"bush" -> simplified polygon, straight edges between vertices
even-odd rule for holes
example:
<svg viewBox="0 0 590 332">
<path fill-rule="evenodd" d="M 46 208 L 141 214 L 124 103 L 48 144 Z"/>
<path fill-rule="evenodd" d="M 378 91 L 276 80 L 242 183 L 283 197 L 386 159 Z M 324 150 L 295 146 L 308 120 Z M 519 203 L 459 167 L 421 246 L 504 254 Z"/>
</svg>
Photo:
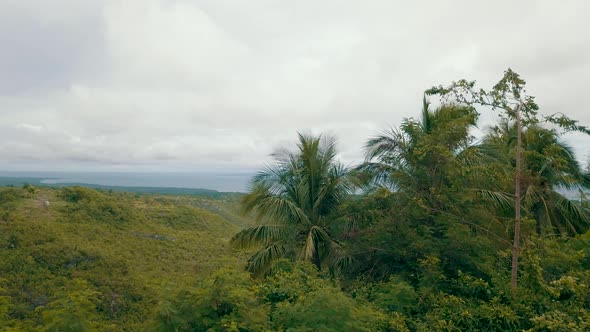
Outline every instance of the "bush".
<svg viewBox="0 0 590 332">
<path fill-rule="evenodd" d="M 137 218 L 131 206 L 124 201 L 122 194 L 117 197 L 109 196 L 89 188 L 79 187 L 66 187 L 61 190 L 60 195 L 68 204 L 65 211 L 69 220 L 73 222 L 79 222 L 81 221 L 92 222 L 96 221 L 101 222 L 125 222 Z"/>
<path fill-rule="evenodd" d="M 260 302 L 257 297 L 255 284 L 248 273 L 223 269 L 218 271 L 195 287 L 181 291 L 179 295 L 171 301 L 162 301 L 159 305 L 151 327 L 159 331 L 264 331 L 269 327 L 268 316 L 268 306 Z"/>
</svg>

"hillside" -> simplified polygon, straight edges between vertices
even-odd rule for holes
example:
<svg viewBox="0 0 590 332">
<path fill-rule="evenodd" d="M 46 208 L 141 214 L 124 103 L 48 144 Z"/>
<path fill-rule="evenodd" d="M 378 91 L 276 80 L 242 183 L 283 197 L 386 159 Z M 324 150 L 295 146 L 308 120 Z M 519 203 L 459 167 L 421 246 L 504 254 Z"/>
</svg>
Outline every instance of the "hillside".
<svg viewBox="0 0 590 332">
<path fill-rule="evenodd" d="M 49 179 L 45 177 L 28 177 L 6 176 L 0 176 L 0 186 L 14 186 L 33 185 L 37 187 L 56 188 L 79 186 L 100 190 L 146 194 L 177 195 L 190 195 L 214 199 L 226 199 L 232 197 L 238 197 L 241 193 L 233 192 L 221 192 L 216 190 L 199 188 L 194 188 L 164 187 L 160 186 L 156 187 L 144 186 L 127 186 L 105 185 L 81 182 L 53 183 L 47 183 L 43 181 Z"/>
<path fill-rule="evenodd" d="M 98 304 L 94 314 L 104 328 L 136 330 L 140 328 L 161 296 L 170 289 L 181 288 L 223 266 L 242 266 L 243 262 L 235 252 L 228 248 L 228 239 L 247 221 L 234 213 L 235 199 L 219 200 L 190 196 L 141 195 L 128 193 L 103 192 L 81 187 L 57 189 L 26 186 L 22 188 L 0 188 L 0 322 L 9 322 L 4 325 L 25 330 L 31 330 L 52 321 L 51 315 L 58 317 L 68 311 L 84 311 L 89 304 Z"/>
</svg>

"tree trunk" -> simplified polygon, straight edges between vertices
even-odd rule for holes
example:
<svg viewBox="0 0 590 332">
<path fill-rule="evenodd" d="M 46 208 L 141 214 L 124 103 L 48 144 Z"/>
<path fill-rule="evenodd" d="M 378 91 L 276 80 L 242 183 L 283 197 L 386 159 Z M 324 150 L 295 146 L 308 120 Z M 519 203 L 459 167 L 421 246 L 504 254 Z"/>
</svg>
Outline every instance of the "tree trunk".
<svg viewBox="0 0 590 332">
<path fill-rule="evenodd" d="M 318 243 L 315 243 L 315 251 L 312 257 L 312 262 L 316 267 L 319 270 L 317 271 L 321 271 L 321 264 L 319 252 L 319 248 Z"/>
<path fill-rule="evenodd" d="M 535 204 L 533 208 L 536 224 L 535 222 L 535 226 L 536 232 L 538 236 L 541 236 L 543 232 L 543 227 L 542 223 L 543 219 L 543 208 L 544 207 L 539 204 Z"/>
<path fill-rule="evenodd" d="M 517 280 L 520 249 L 520 234 L 521 212 L 521 142 L 522 130 L 520 114 L 521 108 L 521 104 L 519 104 L 516 109 L 517 142 L 516 149 L 516 155 L 515 157 L 516 161 L 515 184 L 515 222 L 513 248 L 512 264 L 511 279 L 511 286 L 512 290 L 517 290 Z"/>
</svg>

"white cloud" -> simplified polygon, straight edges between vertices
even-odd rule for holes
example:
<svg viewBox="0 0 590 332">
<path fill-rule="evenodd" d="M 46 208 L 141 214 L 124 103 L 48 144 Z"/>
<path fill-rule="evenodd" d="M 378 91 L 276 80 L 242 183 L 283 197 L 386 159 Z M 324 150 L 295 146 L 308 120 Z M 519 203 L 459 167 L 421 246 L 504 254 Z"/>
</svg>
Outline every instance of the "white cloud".
<svg viewBox="0 0 590 332">
<path fill-rule="evenodd" d="M 181 168 L 258 168 L 275 148 L 294 142 L 298 131 L 328 132 L 338 137 L 342 158 L 347 162 L 361 160 L 364 140 L 391 125 L 399 125 L 403 117 L 418 115 L 423 89 L 460 78 L 476 79 L 488 88 L 498 79 L 509 65 L 528 80 L 529 90 L 547 113 L 564 112 L 590 125 L 590 113 L 584 110 L 585 85 L 590 73 L 590 42 L 581 33 L 589 28 L 585 16 L 590 6 L 583 0 L 559 4 L 549 1 L 497 1 L 485 4 L 471 1 L 419 1 L 402 5 L 388 1 L 357 2 L 337 1 L 234 1 L 132 0 L 60 1 L 9 0 L 0 4 L 0 43 L 7 52 L 0 60 L 0 69 L 7 73 L 0 78 L 0 168 L 47 167 L 176 169 Z M 579 136 L 566 136 L 583 161 L 589 149 L 590 138 Z"/>
</svg>

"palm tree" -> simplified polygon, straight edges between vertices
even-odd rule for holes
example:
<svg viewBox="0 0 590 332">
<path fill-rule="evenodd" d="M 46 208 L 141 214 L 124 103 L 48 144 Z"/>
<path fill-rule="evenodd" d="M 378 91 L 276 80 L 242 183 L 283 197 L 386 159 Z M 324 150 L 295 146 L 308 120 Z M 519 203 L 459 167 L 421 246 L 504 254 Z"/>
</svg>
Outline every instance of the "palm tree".
<svg viewBox="0 0 590 332">
<path fill-rule="evenodd" d="M 541 235 L 547 228 L 551 228 L 560 234 L 575 234 L 584 231 L 590 224 L 590 212 L 581 205 L 570 200 L 560 193 L 558 189 L 563 188 L 569 190 L 590 188 L 590 174 L 584 172 L 577 161 L 571 148 L 561 141 L 555 131 L 536 126 L 530 126 L 522 133 L 523 164 L 521 185 L 522 189 L 523 209 L 529 213 L 536 221 L 536 232 Z M 506 165 L 513 165 L 516 131 L 515 125 L 504 121 L 500 126 L 496 126 L 484 139 L 482 145 L 486 151 L 491 152 L 496 160 Z"/>
<path fill-rule="evenodd" d="M 409 270 L 416 269 L 415 261 L 433 253 L 449 266 L 461 266 L 463 270 L 476 271 L 481 274 L 485 273 L 469 251 L 458 252 L 447 249 L 451 246 L 428 247 L 437 243 L 452 243 L 458 240 L 471 240 L 462 235 L 468 232 L 475 237 L 483 233 L 496 243 L 510 244 L 505 238 L 503 225 L 493 216 L 490 201 L 497 201 L 503 204 L 510 203 L 510 196 L 489 188 L 494 188 L 492 176 L 495 170 L 487 162 L 491 158 L 484 154 L 478 146 L 474 145 L 470 130 L 476 125 L 478 114 L 473 107 L 453 104 L 444 104 L 434 109 L 424 100 L 420 120 L 405 119 L 399 129 L 392 129 L 369 140 L 365 147 L 366 162 L 357 168 L 370 178 L 369 189 L 376 187 L 383 188 L 386 195 L 375 195 L 379 199 L 386 197 L 392 201 L 393 209 L 385 209 L 384 220 L 366 233 L 370 238 L 379 239 L 371 242 L 371 246 L 362 250 L 363 258 L 371 268 L 365 273 L 372 274 L 381 271 L 394 271 L 405 264 Z M 395 241 L 406 247 L 418 244 L 415 249 L 404 252 L 389 244 Z M 402 230 L 412 240 L 396 239 Z"/>
<path fill-rule="evenodd" d="M 340 247 L 331 234 L 335 221 L 334 216 L 337 208 L 352 190 L 347 177 L 348 170 L 336 160 L 335 140 L 327 137 L 316 137 L 299 134 L 298 153 L 283 151 L 273 155 L 275 160 L 253 178 L 251 191 L 242 199 L 243 213 L 254 213 L 259 224 L 245 229 L 234 236 L 231 241 L 236 247 L 243 248 L 257 247 L 261 248 L 249 259 L 248 270 L 256 274 L 265 273 L 276 258 L 289 257 L 309 261 L 321 270 L 323 263 L 336 264 Z"/>
<path fill-rule="evenodd" d="M 368 189 L 381 188 L 394 192 L 399 199 L 405 199 L 411 204 L 417 204 L 432 218 L 439 214 L 444 214 L 452 219 L 492 236 L 497 240 L 505 242 L 502 234 L 506 229 L 499 219 L 492 218 L 494 224 L 480 225 L 481 213 L 494 214 L 496 206 L 502 208 L 513 206 L 511 195 L 507 193 L 494 176 L 500 168 L 496 163 L 493 155 L 486 147 L 474 144 L 470 131 L 477 123 L 478 114 L 473 107 L 453 104 L 444 104 L 434 110 L 430 110 L 430 105 L 424 98 L 420 121 L 406 118 L 398 130 L 393 129 L 369 140 L 365 147 L 366 161 L 357 168 L 364 176 Z"/>
<path fill-rule="evenodd" d="M 473 155 L 470 145 L 471 137 L 468 131 L 476 124 L 477 114 L 472 107 L 453 105 L 444 105 L 432 111 L 428 102 L 424 98 L 423 103 L 421 122 L 413 119 L 405 119 L 401 125 L 400 130 L 392 129 L 369 140 L 366 145 L 366 162 L 358 168 L 370 175 L 374 184 L 382 185 L 389 188 L 423 197 L 429 197 L 435 191 L 448 184 L 448 171 L 452 170 L 454 164 L 462 160 L 468 163 Z"/>
</svg>

